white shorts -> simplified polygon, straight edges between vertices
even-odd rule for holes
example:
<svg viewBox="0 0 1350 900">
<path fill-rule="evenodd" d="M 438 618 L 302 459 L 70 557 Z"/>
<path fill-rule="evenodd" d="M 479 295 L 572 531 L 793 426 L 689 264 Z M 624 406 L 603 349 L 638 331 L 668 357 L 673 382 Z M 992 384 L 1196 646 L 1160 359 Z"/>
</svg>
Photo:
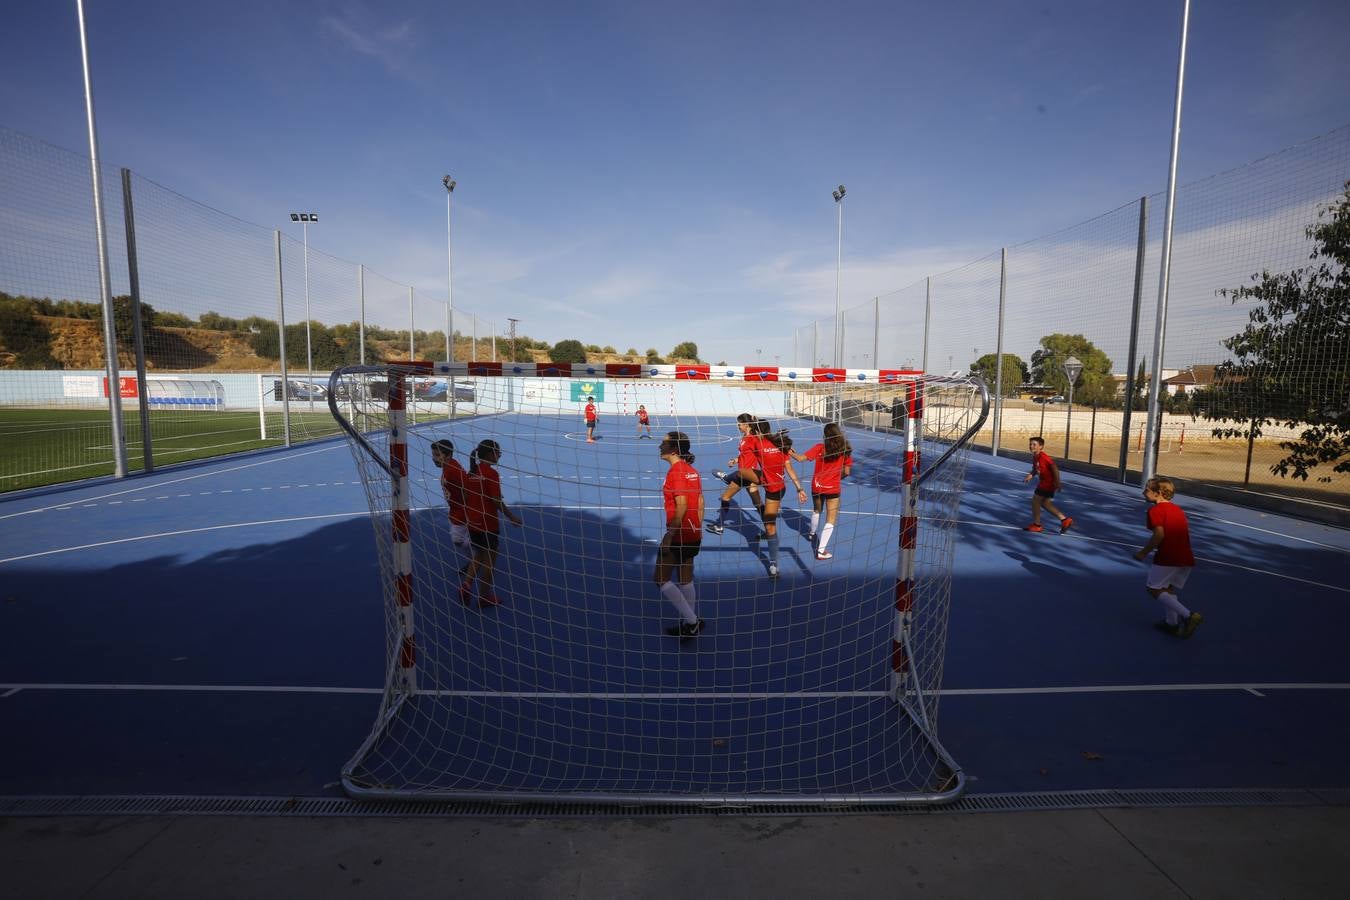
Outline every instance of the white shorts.
<svg viewBox="0 0 1350 900">
<path fill-rule="evenodd" d="M 468 548 L 470 540 L 467 528 L 465 524 L 450 522 L 450 529 L 452 542 L 455 546 Z"/>
<path fill-rule="evenodd" d="M 1164 566 L 1154 563 L 1149 569 L 1146 584 L 1149 589 L 1164 589 L 1170 586 L 1179 590 L 1183 588 L 1194 567 L 1188 566 Z"/>
</svg>

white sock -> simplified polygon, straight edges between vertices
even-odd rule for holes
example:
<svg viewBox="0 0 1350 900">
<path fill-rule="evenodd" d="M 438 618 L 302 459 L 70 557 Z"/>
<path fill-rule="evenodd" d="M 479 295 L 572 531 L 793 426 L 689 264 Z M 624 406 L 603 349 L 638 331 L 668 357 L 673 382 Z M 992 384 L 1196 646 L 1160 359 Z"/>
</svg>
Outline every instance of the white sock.
<svg viewBox="0 0 1350 900">
<path fill-rule="evenodd" d="M 1185 607 L 1179 600 L 1176 594 L 1169 592 L 1164 592 L 1158 595 L 1159 602 L 1162 602 L 1169 612 L 1169 614 L 1176 614 L 1182 619 L 1188 618 L 1190 614 L 1190 610 Z"/>
<path fill-rule="evenodd" d="M 679 584 L 678 586 L 684 598 L 697 620 L 697 601 L 695 587 L 695 583 L 692 581 L 686 584 Z"/>
<path fill-rule="evenodd" d="M 683 620 L 691 624 L 697 622 L 697 617 L 677 584 L 672 581 L 667 581 L 660 586 L 661 593 L 680 613 Z"/>
<path fill-rule="evenodd" d="M 1165 609 L 1165 620 L 1168 625 L 1175 626 L 1179 625 L 1179 618 L 1177 613 L 1170 609 Z"/>
<path fill-rule="evenodd" d="M 810 521 L 810 533 L 813 535 L 817 535 L 820 515 L 818 512 L 813 512 Z"/>
<path fill-rule="evenodd" d="M 820 538 L 818 544 L 818 552 L 824 552 L 831 538 L 834 528 L 833 524 L 827 522 L 820 533 Z"/>
</svg>

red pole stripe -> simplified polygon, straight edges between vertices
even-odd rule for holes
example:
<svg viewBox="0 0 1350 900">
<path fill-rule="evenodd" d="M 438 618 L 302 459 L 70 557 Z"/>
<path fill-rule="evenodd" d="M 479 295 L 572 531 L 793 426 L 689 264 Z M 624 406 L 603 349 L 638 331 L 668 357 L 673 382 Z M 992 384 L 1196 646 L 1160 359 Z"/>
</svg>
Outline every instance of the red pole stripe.
<svg viewBox="0 0 1350 900">
<path fill-rule="evenodd" d="M 396 587 L 398 603 L 401 607 L 407 607 L 411 606 L 413 601 L 412 584 L 412 577 L 411 573 L 404 573 L 396 576 Z"/>
<path fill-rule="evenodd" d="M 917 470 L 917 460 L 918 456 L 917 451 L 911 450 L 907 450 L 905 456 L 903 470 L 903 481 L 906 485 L 912 483 Z"/>
<path fill-rule="evenodd" d="M 416 653 L 415 638 L 411 635 L 405 635 L 400 646 L 400 667 L 404 669 L 414 668 L 416 661 Z"/>
<path fill-rule="evenodd" d="M 902 516 L 901 523 L 900 548 L 907 550 L 912 550 L 916 547 L 917 529 L 917 516 Z"/>
<path fill-rule="evenodd" d="M 403 509 L 394 509 L 392 513 L 393 537 L 395 542 L 400 543 L 408 543 L 410 540 L 410 514 L 409 510 Z"/>
<path fill-rule="evenodd" d="M 392 375 L 389 381 L 387 398 L 389 411 L 400 411 L 406 409 L 405 381 L 402 376 Z"/>
<path fill-rule="evenodd" d="M 912 593 L 912 582 L 908 580 L 899 580 L 896 585 L 895 596 L 895 607 L 898 612 L 905 613 L 912 611 L 913 598 Z"/>
<path fill-rule="evenodd" d="M 407 476 L 408 472 L 407 449 L 407 444 L 400 442 L 390 443 L 390 463 L 395 469 L 398 476 Z"/>
<path fill-rule="evenodd" d="M 893 639 L 892 646 L 891 662 L 893 671 L 897 673 L 904 673 L 909 671 L 909 659 L 900 641 Z"/>
</svg>

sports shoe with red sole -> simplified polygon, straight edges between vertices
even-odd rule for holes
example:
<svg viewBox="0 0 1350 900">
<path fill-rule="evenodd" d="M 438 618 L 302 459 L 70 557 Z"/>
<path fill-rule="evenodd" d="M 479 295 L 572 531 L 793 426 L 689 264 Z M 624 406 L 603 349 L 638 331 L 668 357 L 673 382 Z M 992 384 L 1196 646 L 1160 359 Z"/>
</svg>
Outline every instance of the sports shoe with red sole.
<svg viewBox="0 0 1350 900">
<path fill-rule="evenodd" d="M 1074 519 L 1070 517 L 1066 517 L 1060 521 L 1060 534 L 1067 532 L 1074 524 Z"/>
<path fill-rule="evenodd" d="M 1043 532 L 1043 527 L 1039 524 L 1030 524 L 1026 526 L 1025 525 L 1023 530 L 1031 532 Z"/>
</svg>

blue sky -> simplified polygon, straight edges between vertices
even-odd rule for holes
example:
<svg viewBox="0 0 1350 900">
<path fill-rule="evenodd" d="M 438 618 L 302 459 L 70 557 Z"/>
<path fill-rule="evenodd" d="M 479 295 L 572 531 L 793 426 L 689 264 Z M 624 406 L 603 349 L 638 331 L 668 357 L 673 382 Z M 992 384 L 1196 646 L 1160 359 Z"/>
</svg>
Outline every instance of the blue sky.
<svg viewBox="0 0 1350 900">
<path fill-rule="evenodd" d="M 445 291 L 445 202 L 441 174 L 455 178 L 455 308 L 495 320 L 514 315 L 532 337 L 662 350 L 693 339 L 707 360 L 751 361 L 749 347 L 790 354 L 794 328 L 833 313 L 837 222 L 831 188 L 846 183 L 842 298 L 845 307 L 1126 204 L 1165 185 L 1180 25 L 1181 2 L 716 3 L 172 2 L 88 0 L 87 10 L 102 153 L 106 160 L 249 222 L 290 229 L 289 210 L 312 207 L 323 215 L 310 244 L 443 299 Z M 1183 184 L 1350 124 L 1350 3 L 1197 2 L 1192 10 L 1180 167 Z M 86 146 L 75 2 L 7 0 L 0 40 L 0 125 L 75 151 Z"/>
</svg>

